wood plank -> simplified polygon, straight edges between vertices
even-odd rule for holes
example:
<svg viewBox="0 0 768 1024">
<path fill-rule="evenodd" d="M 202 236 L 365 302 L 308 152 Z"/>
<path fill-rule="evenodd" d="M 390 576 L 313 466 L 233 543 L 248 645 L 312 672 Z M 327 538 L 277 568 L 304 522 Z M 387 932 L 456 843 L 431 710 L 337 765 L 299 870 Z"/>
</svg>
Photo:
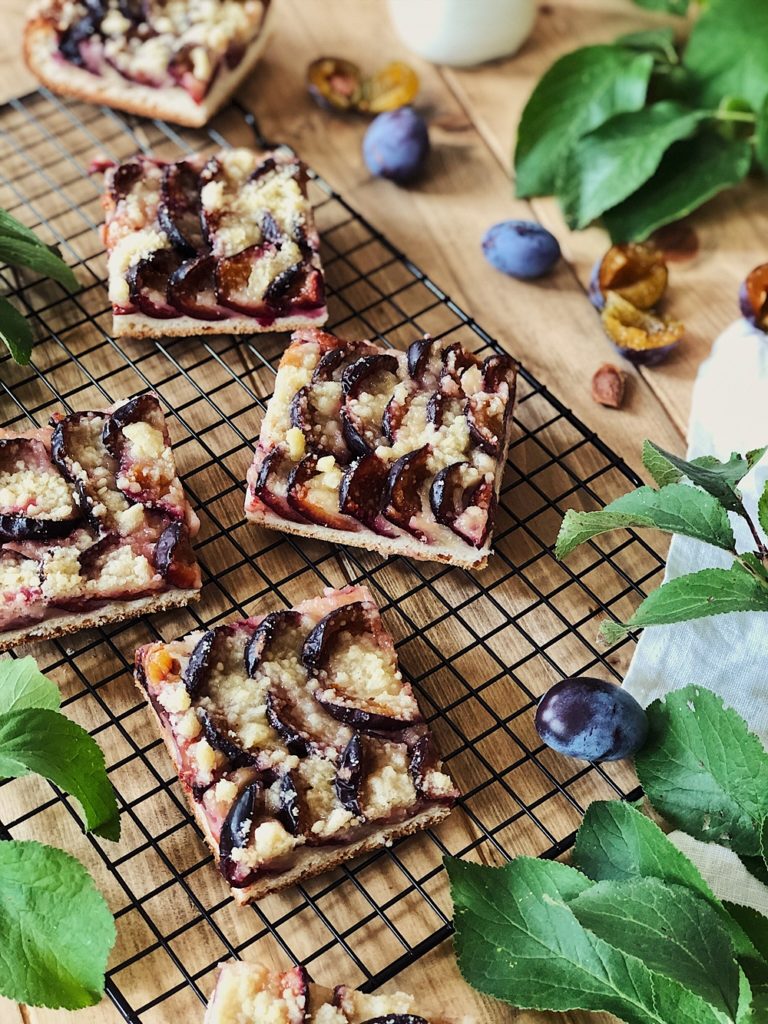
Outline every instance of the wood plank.
<svg viewBox="0 0 768 1024">
<path fill-rule="evenodd" d="M 698 366 L 707 355 L 715 337 L 739 315 L 737 305 L 738 285 L 753 266 L 762 261 L 768 221 L 764 181 L 752 181 L 717 198 L 689 220 L 698 235 L 699 251 L 693 260 L 670 264 L 670 286 L 664 310 L 687 325 L 687 336 L 674 356 L 658 368 L 640 371 L 644 380 L 670 415 L 677 429 L 684 435 L 689 415 L 691 388 Z M 659 19 L 621 0 L 566 0 L 557 4 L 542 4 L 533 35 L 517 58 L 469 70 L 444 69 L 443 76 L 505 171 L 509 173 L 517 125 L 522 109 L 539 75 L 560 55 L 586 43 L 609 42 L 621 34 L 672 19 Z M 584 290 L 593 264 L 609 245 L 606 233 L 596 227 L 582 232 L 569 232 L 554 199 L 536 199 L 531 205 L 537 218 L 558 236 Z M 649 417 L 646 428 L 656 427 Z"/>
</svg>

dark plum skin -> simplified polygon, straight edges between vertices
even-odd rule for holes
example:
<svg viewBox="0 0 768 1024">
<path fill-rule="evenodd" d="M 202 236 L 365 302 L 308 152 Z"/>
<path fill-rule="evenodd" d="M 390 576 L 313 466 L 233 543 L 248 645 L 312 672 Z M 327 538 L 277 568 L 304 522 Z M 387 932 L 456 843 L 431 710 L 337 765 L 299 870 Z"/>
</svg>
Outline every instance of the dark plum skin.
<svg viewBox="0 0 768 1024">
<path fill-rule="evenodd" d="M 539 702 L 535 718 L 535 725 L 541 739 L 553 749 L 567 756 L 590 761 L 620 760 L 633 755 L 644 745 L 648 731 L 648 721 L 645 712 L 635 699 L 618 685 L 597 678 L 580 677 L 564 680 L 554 685 Z"/>
<path fill-rule="evenodd" d="M 381 509 L 388 520 L 405 529 L 415 533 L 410 524 L 411 519 L 422 512 L 421 489 L 428 475 L 428 460 L 430 452 L 429 446 L 426 445 L 397 459 L 389 470 Z"/>
<path fill-rule="evenodd" d="M 238 873 L 238 866 L 230 859 L 233 850 L 245 848 L 248 844 L 251 834 L 263 808 L 263 783 L 257 780 L 246 786 L 232 805 L 222 825 L 219 841 L 220 867 L 228 883 L 236 888 L 248 884 L 250 872 L 244 875 Z"/>
<path fill-rule="evenodd" d="M 159 573 L 173 585 L 185 589 L 194 588 L 198 583 L 197 569 L 188 529 L 185 524 L 177 520 L 168 525 L 160 535 L 154 549 L 153 558 L 154 564 Z"/>
<path fill-rule="evenodd" d="M 190 695 L 194 697 L 201 688 L 207 678 L 210 668 L 215 656 L 216 630 L 208 630 L 198 642 L 193 650 L 181 679 Z"/>
<path fill-rule="evenodd" d="M 415 179 L 422 170 L 430 151 L 430 144 L 426 121 L 411 107 L 405 106 L 378 115 L 369 126 L 363 139 L 363 154 L 366 165 L 372 174 L 403 184 Z"/>
<path fill-rule="evenodd" d="M 245 649 L 244 656 L 246 671 L 249 677 L 254 678 L 272 643 L 284 629 L 297 629 L 301 623 L 301 614 L 293 610 L 283 610 L 270 613 L 265 616 L 251 637 Z"/>
<path fill-rule="evenodd" d="M 299 795 L 294 778 L 290 772 L 286 772 L 280 777 L 279 792 L 279 804 L 278 819 L 288 833 L 295 836 L 299 834 L 301 830 L 300 820 L 301 816 Z"/>
<path fill-rule="evenodd" d="M 355 732 L 341 755 L 334 784 L 334 789 L 337 797 L 343 808 L 349 811 L 357 817 L 363 817 L 360 805 L 360 788 L 363 777 L 364 761 L 362 741 L 360 734 Z"/>
<path fill-rule="evenodd" d="M 388 1014 L 363 1021 L 362 1024 L 430 1024 L 425 1018 L 408 1013 L 403 1014 Z"/>
<path fill-rule="evenodd" d="M 131 299 L 144 314 L 159 319 L 171 319 L 179 316 L 179 310 L 167 300 L 169 280 L 180 265 L 180 256 L 172 250 L 159 250 L 140 260 L 129 269 L 126 275 L 130 291 Z"/>
<path fill-rule="evenodd" d="M 206 247 L 200 215 L 200 184 L 198 172 L 185 160 L 166 165 L 163 169 L 160 202 L 158 208 L 158 218 L 161 229 L 167 234 L 173 245 L 184 257 L 193 257 Z"/>
<path fill-rule="evenodd" d="M 560 258 L 561 250 L 556 238 L 537 222 L 518 220 L 507 220 L 496 224 L 487 230 L 482 240 L 482 250 L 487 260 L 497 269 L 510 276 L 522 279 L 531 279 L 540 277 L 549 272 Z"/>
<path fill-rule="evenodd" d="M 343 632 L 357 634 L 373 631 L 374 618 L 369 609 L 361 602 L 355 602 L 335 609 L 326 615 L 312 630 L 304 642 L 300 659 L 310 676 L 316 676 L 327 667 L 337 635 Z"/>
<path fill-rule="evenodd" d="M 171 275 L 168 282 L 167 294 L 168 300 L 180 313 L 199 319 L 213 321 L 227 319 L 231 313 L 218 304 L 216 297 L 216 282 L 215 278 L 216 258 L 209 254 L 184 261 Z"/>
<path fill-rule="evenodd" d="M 109 453 L 117 458 L 121 457 L 124 443 L 123 428 L 129 424 L 145 422 L 155 429 L 159 430 L 165 435 L 165 427 L 164 418 L 159 400 L 152 394 L 145 393 L 127 401 L 114 410 L 105 421 L 102 433 L 102 442 Z"/>
<path fill-rule="evenodd" d="M 285 497 L 275 492 L 270 486 L 271 482 L 283 471 L 287 482 L 290 473 L 285 471 L 287 459 L 285 452 L 281 447 L 276 447 L 266 454 L 260 466 L 256 481 L 253 487 L 254 495 L 262 502 L 285 519 L 296 522 L 307 522 L 306 518 L 291 507 Z"/>
<path fill-rule="evenodd" d="M 383 520 L 381 509 L 388 473 L 388 466 L 373 452 L 355 460 L 345 470 L 339 490 L 339 504 L 342 512 L 355 518 L 369 528 L 384 536 L 392 536 L 394 532 Z"/>
<path fill-rule="evenodd" d="M 255 765 L 258 759 L 243 748 L 233 739 L 224 722 L 215 715 L 198 706 L 196 713 L 202 726 L 205 737 L 211 747 L 223 753 L 232 763 L 231 767 L 239 767 Z"/>
</svg>

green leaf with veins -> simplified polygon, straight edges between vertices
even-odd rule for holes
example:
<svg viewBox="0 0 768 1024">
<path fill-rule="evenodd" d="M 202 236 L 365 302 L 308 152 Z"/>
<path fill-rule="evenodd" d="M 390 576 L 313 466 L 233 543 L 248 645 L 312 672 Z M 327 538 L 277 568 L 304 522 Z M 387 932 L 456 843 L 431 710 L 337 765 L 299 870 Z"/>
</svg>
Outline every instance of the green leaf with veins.
<svg viewBox="0 0 768 1024">
<path fill-rule="evenodd" d="M 710 0 L 693 27 L 683 60 L 686 68 L 696 76 L 701 102 L 716 107 L 724 96 L 741 96 L 755 109 L 759 109 L 768 94 L 768 4 L 751 0 Z"/>
<path fill-rule="evenodd" d="M 688 686 L 651 703 L 647 709 L 649 733 L 645 746 L 636 754 L 635 765 L 640 782 L 653 806 L 673 825 L 706 842 L 721 843 L 741 855 L 755 856 L 760 854 L 759 830 L 768 811 L 768 753 L 740 716 L 732 709 L 726 708 L 718 695 L 697 686 Z"/>
<path fill-rule="evenodd" d="M 89 874 L 77 860 L 62 851 L 33 841 L 0 841 L 0 933 L 3 939 L 3 954 L 0 958 L 0 994 L 9 999 L 33 1005 L 73 1010 L 97 1004 L 103 996 L 106 961 L 115 940 L 115 924 L 104 899 L 97 890 Z"/>
<path fill-rule="evenodd" d="M 621 496 L 600 510 L 586 512 L 571 509 L 566 512 L 556 541 L 555 554 L 561 560 L 578 546 L 588 540 L 603 533 L 620 528 L 649 527 L 698 539 L 731 552 L 735 546 L 735 539 L 726 511 L 711 495 L 684 484 L 672 483 L 658 490 L 645 486 Z"/>
<path fill-rule="evenodd" d="M 21 365 L 27 365 L 30 361 L 33 339 L 31 328 L 23 315 L 4 297 L 0 297 L 0 338 L 7 347 L 15 361 Z"/>
<path fill-rule="evenodd" d="M 621 801 L 595 801 L 587 808 L 573 848 L 573 864 L 594 881 L 615 881 L 628 882 L 648 878 L 686 887 L 703 898 L 713 907 L 730 936 L 737 955 L 748 963 L 752 972 L 757 964 L 768 981 L 768 964 L 760 962 L 766 951 L 761 943 L 759 947 L 716 897 L 696 866 L 676 847 L 653 821 L 634 807 Z"/>
<path fill-rule="evenodd" d="M 632 194 L 654 175 L 667 149 L 674 143 L 689 137 L 707 115 L 701 111 L 692 111 L 675 102 L 665 100 L 636 111 L 619 114 L 595 130 L 583 136 L 565 157 L 557 183 L 557 195 L 569 227 L 580 229 L 590 224 L 606 210 L 615 206 Z"/>
<path fill-rule="evenodd" d="M 56 711 L 59 707 L 61 700 L 58 685 L 40 672 L 34 659 L 30 655 L 22 658 L 3 660 L 0 664 L 0 704 L 3 714 L 27 708 L 45 708 Z"/>
<path fill-rule="evenodd" d="M 678 483 L 684 475 L 661 453 L 663 452 L 647 439 L 643 441 L 642 460 L 645 467 L 660 488 L 672 483 Z"/>
<path fill-rule="evenodd" d="M 650 970 L 640 959 L 615 948 L 583 927 L 568 905 L 593 885 L 578 871 L 556 862 L 520 857 L 499 869 L 446 857 L 455 911 L 455 945 L 462 974 L 473 987 L 522 1008 L 565 1011 L 575 1009 L 611 1012 L 629 1024 L 723 1024 L 722 1014 L 679 983 Z"/>
<path fill-rule="evenodd" d="M 764 455 L 768 448 L 764 447 L 752 450 L 743 456 L 733 452 L 728 462 L 722 462 L 711 456 L 704 456 L 690 461 L 681 458 L 658 447 L 651 442 L 647 442 L 648 446 L 672 466 L 694 483 L 715 497 L 721 505 L 730 511 L 743 513 L 743 504 L 737 488 L 742 479 L 751 471 Z"/>
<path fill-rule="evenodd" d="M 760 108 L 757 116 L 755 142 L 755 153 L 758 161 L 764 171 L 768 173 L 768 95 Z"/>
<path fill-rule="evenodd" d="M 768 481 L 767 479 L 758 503 L 758 519 L 760 524 L 767 537 L 768 535 Z"/>
<path fill-rule="evenodd" d="M 613 644 L 624 638 L 631 631 L 655 625 L 667 625 L 726 613 L 757 611 L 768 611 L 768 588 L 738 562 L 728 569 L 712 568 L 681 576 L 666 582 L 658 589 L 646 597 L 626 624 L 606 620 L 601 624 L 600 635 L 606 643 Z"/>
<path fill-rule="evenodd" d="M 78 799 L 83 808 L 87 829 L 107 839 L 118 841 L 120 834 L 120 823 L 115 793 L 106 772 L 104 757 L 98 745 L 86 731 L 57 711 L 46 708 L 27 708 L 0 715 L 0 778 L 18 778 L 33 772 L 40 774 Z"/>
<path fill-rule="evenodd" d="M 686 990 L 694 993 L 732 1019 L 736 1017 L 739 995 L 739 973 L 730 937 L 719 916 L 705 900 L 684 886 L 666 883 L 656 878 L 640 878 L 629 882 L 603 881 L 584 891 L 568 904 L 581 925 L 616 949 L 640 959 L 650 971 L 678 982 Z"/>
<path fill-rule="evenodd" d="M 662 27 L 657 29 L 651 29 L 628 33 L 620 36 L 615 40 L 615 44 L 634 50 L 647 51 L 654 51 L 669 63 L 677 63 L 678 57 L 675 47 L 675 31 L 670 27 Z"/>
<path fill-rule="evenodd" d="M 515 156 L 516 191 L 520 197 L 553 193 L 558 172 L 570 148 L 581 135 L 596 128 L 617 113 L 641 109 L 644 104 L 653 64 L 652 54 L 632 54 L 622 47 L 600 45 L 582 48 L 562 57 L 546 72 L 536 86 L 523 112 L 519 125 Z"/>
<path fill-rule="evenodd" d="M 721 191 L 744 180 L 749 172 L 752 158 L 752 148 L 746 140 L 727 140 L 715 131 L 705 130 L 691 139 L 675 143 L 668 149 L 652 179 L 621 203 L 604 213 L 602 219 L 614 242 L 621 242 L 646 239 L 655 229 L 688 215 Z"/>
<path fill-rule="evenodd" d="M 727 901 L 723 901 L 723 905 L 730 916 L 749 939 L 754 948 L 760 953 L 766 963 L 765 971 L 768 971 L 768 918 L 752 908 Z M 759 980 L 764 983 L 768 982 L 768 976 L 764 975 Z"/>
</svg>

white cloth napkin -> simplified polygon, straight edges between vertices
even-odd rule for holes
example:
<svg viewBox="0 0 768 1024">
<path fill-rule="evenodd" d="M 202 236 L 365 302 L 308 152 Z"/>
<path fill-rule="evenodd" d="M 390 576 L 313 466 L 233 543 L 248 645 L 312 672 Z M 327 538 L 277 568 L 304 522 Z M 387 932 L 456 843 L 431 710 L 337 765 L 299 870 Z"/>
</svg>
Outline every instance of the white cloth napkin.
<svg viewBox="0 0 768 1024">
<path fill-rule="evenodd" d="M 697 683 L 720 694 L 727 705 L 734 708 L 768 747 L 768 616 L 764 613 L 736 613 L 670 626 L 654 627 L 643 632 L 623 686 L 644 705 L 672 690 Z M 741 319 L 730 326 L 715 342 L 711 354 L 701 367 L 694 388 L 689 433 L 689 458 L 711 453 L 721 459 L 768 444 L 768 338 Z M 697 843 L 675 832 L 670 836 L 694 860 L 718 896 L 752 906 L 768 915 L 768 889 L 746 874 L 734 856 L 719 847 Z M 676 536 L 670 545 L 665 580 L 709 566 L 730 566 L 730 556 L 700 542 Z M 768 456 L 744 480 L 741 486 L 746 508 L 755 518 L 757 502 L 768 475 Z M 754 543 L 745 524 L 733 517 L 738 550 L 753 550 Z"/>
</svg>

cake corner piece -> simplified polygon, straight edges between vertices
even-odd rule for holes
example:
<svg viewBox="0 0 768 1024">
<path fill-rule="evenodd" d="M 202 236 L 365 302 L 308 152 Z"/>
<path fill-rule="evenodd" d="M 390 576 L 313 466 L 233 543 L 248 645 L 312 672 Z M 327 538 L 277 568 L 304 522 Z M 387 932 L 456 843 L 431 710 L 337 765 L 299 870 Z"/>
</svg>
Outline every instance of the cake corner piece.
<svg viewBox="0 0 768 1024">
<path fill-rule="evenodd" d="M 237 903 L 242 905 L 329 870 L 350 859 L 440 822 L 450 811 L 458 793 L 441 766 L 431 735 L 411 688 L 399 671 L 393 642 L 366 587 L 351 586 L 329 590 L 294 607 L 200 631 L 174 642 L 149 644 L 136 652 L 136 681 L 145 694 L 172 759 L 191 810 Z"/>
<path fill-rule="evenodd" d="M 282 358 L 248 477 L 245 511 L 251 522 L 314 539 L 362 547 L 387 556 L 400 555 L 477 570 L 485 567 L 490 553 L 493 524 L 511 434 L 517 366 L 512 358 L 496 352 L 482 360 L 453 341 L 425 337 L 413 342 L 406 353 L 364 340 L 343 340 L 321 329 L 298 330 Z"/>
</svg>

